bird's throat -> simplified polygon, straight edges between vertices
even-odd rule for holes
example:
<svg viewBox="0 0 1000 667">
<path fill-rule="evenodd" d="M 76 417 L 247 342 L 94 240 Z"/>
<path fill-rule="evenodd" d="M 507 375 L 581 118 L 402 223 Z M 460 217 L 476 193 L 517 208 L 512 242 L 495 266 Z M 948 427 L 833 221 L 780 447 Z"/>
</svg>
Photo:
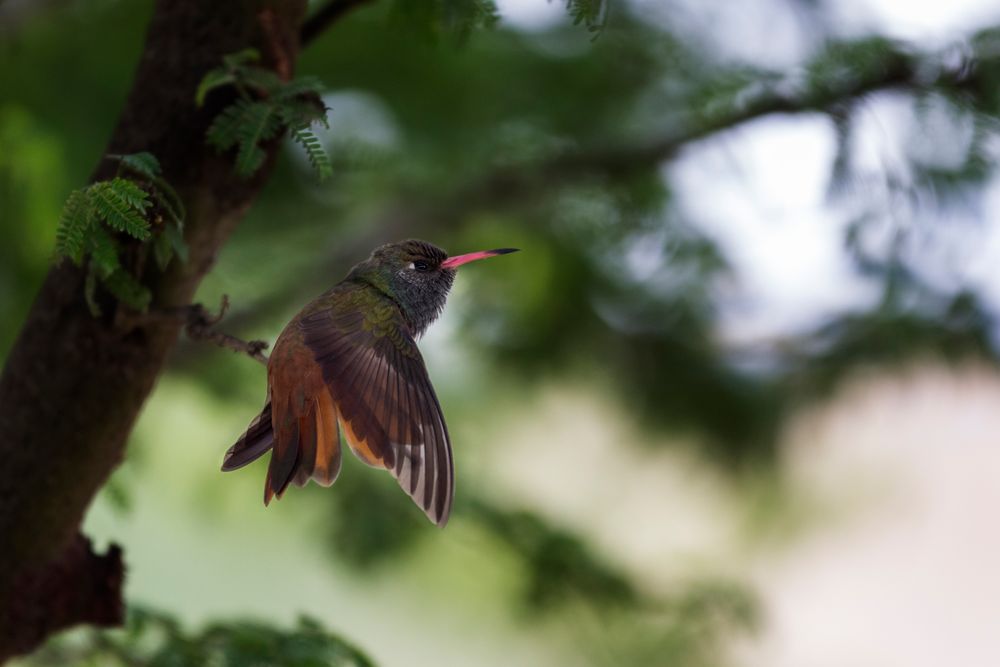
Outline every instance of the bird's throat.
<svg viewBox="0 0 1000 667">
<path fill-rule="evenodd" d="M 396 302 L 411 328 L 414 337 L 420 337 L 426 330 L 441 314 L 454 279 L 454 272 L 442 272 L 440 279 L 429 283 L 418 284 L 409 282 L 406 277 L 411 274 L 403 273 L 393 282 L 389 296 Z"/>
</svg>

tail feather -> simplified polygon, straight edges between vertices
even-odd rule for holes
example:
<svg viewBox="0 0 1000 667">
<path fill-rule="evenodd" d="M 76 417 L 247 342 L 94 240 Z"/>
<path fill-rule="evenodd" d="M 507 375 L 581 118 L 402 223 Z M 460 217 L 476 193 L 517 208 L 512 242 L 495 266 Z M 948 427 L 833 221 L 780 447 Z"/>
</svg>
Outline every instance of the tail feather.
<svg viewBox="0 0 1000 667">
<path fill-rule="evenodd" d="M 291 482 L 299 486 L 305 486 L 312 476 L 315 465 L 317 448 L 317 431 L 314 413 L 315 409 L 299 419 L 298 455 Z"/>
<path fill-rule="evenodd" d="M 292 479 L 294 471 L 298 468 L 303 445 L 300 441 L 300 420 L 289 412 L 287 402 L 283 410 L 280 402 L 276 416 L 278 425 L 275 447 L 273 447 L 266 480 L 265 479 L 264 502 L 267 506 L 274 495 L 281 497 Z"/>
<path fill-rule="evenodd" d="M 323 391 L 314 400 L 305 402 L 306 408 L 299 417 L 289 413 L 291 403 L 279 404 L 277 418 L 284 426 L 278 434 L 273 427 L 272 404 L 270 397 L 262 411 L 251 423 L 246 431 L 225 454 L 222 471 L 231 471 L 244 466 L 268 452 L 272 452 L 264 487 L 264 501 L 266 506 L 274 497 L 280 498 L 290 483 L 304 487 L 311 478 L 323 486 L 330 486 L 338 476 L 341 465 L 341 453 L 337 422 L 337 411 L 328 392 Z"/>
<path fill-rule="evenodd" d="M 281 497 L 289 483 L 304 487 L 311 479 L 324 486 L 330 486 L 339 474 L 341 463 L 336 410 L 328 393 L 324 391 L 310 404 L 303 415 L 297 418 L 289 432 L 281 434 L 282 442 L 289 441 L 286 452 L 283 447 L 274 449 L 268 478 L 265 483 L 265 497 L 268 502 L 272 496 Z M 277 456 L 280 448 L 282 455 Z"/>
<path fill-rule="evenodd" d="M 222 471 L 231 471 L 242 467 L 257 459 L 272 448 L 274 443 L 271 415 L 271 403 L 269 398 L 261 413 L 251 422 L 246 431 L 226 452 L 222 466 Z"/>
</svg>

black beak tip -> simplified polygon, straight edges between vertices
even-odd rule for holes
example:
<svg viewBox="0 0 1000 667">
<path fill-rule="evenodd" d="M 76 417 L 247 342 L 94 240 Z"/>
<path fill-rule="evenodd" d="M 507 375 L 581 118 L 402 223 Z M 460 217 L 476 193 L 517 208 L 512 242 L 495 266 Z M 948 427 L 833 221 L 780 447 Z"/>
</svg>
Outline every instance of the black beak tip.
<svg viewBox="0 0 1000 667">
<path fill-rule="evenodd" d="M 501 249 L 496 249 L 489 251 L 494 255 L 501 255 L 513 253 L 520 250 L 516 248 L 499 248 Z"/>
</svg>

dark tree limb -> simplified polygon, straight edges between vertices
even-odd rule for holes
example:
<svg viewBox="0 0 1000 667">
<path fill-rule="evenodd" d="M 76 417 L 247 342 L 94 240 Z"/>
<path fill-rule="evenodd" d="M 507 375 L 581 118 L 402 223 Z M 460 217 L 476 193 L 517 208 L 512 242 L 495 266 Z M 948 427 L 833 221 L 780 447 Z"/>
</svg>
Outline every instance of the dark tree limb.
<svg viewBox="0 0 1000 667">
<path fill-rule="evenodd" d="M 53 633 L 83 623 L 103 627 L 120 625 L 124 619 L 124 606 L 122 602 L 122 590 L 124 582 L 124 568 L 121 549 L 116 545 L 111 545 L 106 554 L 95 554 L 89 539 L 78 533 L 56 560 L 41 567 L 27 570 L 16 580 L 8 595 L 19 604 L 10 606 L 4 620 L 6 628 L 17 628 L 18 632 L 5 638 L 7 652 L 17 654 L 31 651 Z"/>
<path fill-rule="evenodd" d="M 120 587 L 106 586 L 90 592 L 92 605 L 73 604 L 93 582 L 85 571 L 89 559 L 80 556 L 79 525 L 90 502 L 123 457 L 127 439 L 184 322 L 166 317 L 123 329 L 117 317 L 93 318 L 83 300 L 83 272 L 66 262 L 49 271 L 0 375 L 0 627 L 0 661 L 29 649 L 57 628 L 95 621 L 91 609 L 114 609 L 121 605 Z M 234 174 L 231 155 L 218 155 L 203 142 L 207 126 L 228 101 L 220 94 L 199 110 L 193 101 L 202 74 L 218 65 L 223 55 L 253 46 L 262 54 L 262 64 L 286 79 L 292 76 L 299 49 L 298 38 L 305 0 L 252 0 L 216 3 L 197 0 L 158 0 L 132 87 L 106 153 L 152 152 L 159 158 L 165 176 L 183 198 L 188 214 L 184 232 L 190 259 L 172 263 L 164 274 L 147 265 L 141 278 L 154 294 L 154 310 L 189 304 L 195 289 L 267 179 L 277 143 L 268 146 L 269 161 L 252 179 L 241 179 Z M 93 178 L 107 178 L 114 166 L 101 160 Z M 45 595 L 49 581 L 59 581 L 64 595 Z M 40 614 L 55 620 L 46 628 L 29 622 Z"/>
<path fill-rule="evenodd" d="M 327 0 L 329 1 L 304 22 L 300 34 L 300 42 L 303 48 L 307 46 L 332 24 L 354 9 L 372 1 L 370 0 Z"/>
</svg>

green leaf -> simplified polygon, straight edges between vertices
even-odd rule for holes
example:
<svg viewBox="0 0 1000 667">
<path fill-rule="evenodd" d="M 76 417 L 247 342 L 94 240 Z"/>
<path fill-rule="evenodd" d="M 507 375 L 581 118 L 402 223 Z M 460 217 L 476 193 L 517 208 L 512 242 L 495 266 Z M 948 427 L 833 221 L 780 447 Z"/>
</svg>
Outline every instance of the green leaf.
<svg viewBox="0 0 1000 667">
<path fill-rule="evenodd" d="M 102 311 L 96 300 L 97 272 L 92 262 L 88 269 L 85 280 L 84 289 L 84 296 L 90 312 L 93 317 L 99 317 Z"/>
<path fill-rule="evenodd" d="M 249 47 L 240 51 L 225 55 L 223 59 L 224 64 L 231 69 L 236 69 L 249 63 L 260 61 L 260 55 L 259 50 Z"/>
<path fill-rule="evenodd" d="M 118 253 L 119 248 L 114 239 L 100 226 L 94 226 L 89 235 L 91 262 L 91 270 L 96 270 L 101 278 L 105 278 L 121 268 Z"/>
<path fill-rule="evenodd" d="M 274 105 L 262 102 L 257 102 L 249 105 L 243 117 L 242 123 L 238 129 L 238 136 L 239 148 L 236 159 L 235 168 L 237 174 L 244 177 L 249 177 L 261 166 L 266 156 L 265 152 L 260 148 L 260 143 L 274 137 L 282 129 L 282 124 L 277 114 Z"/>
<path fill-rule="evenodd" d="M 166 269 L 170 262 L 174 254 L 174 250 L 169 237 L 166 235 L 165 230 L 154 237 L 153 246 L 154 257 L 158 268 L 162 271 Z"/>
<path fill-rule="evenodd" d="M 245 118 L 250 107 L 255 103 L 241 99 L 228 106 L 216 116 L 206 133 L 206 139 L 209 145 L 220 151 L 226 150 L 238 144 L 241 128 L 245 123 Z"/>
<path fill-rule="evenodd" d="M 103 279 L 103 283 L 118 300 L 136 310 L 142 312 L 147 309 L 151 300 L 151 292 L 141 284 L 129 273 L 125 269 L 120 269 Z"/>
<path fill-rule="evenodd" d="M 566 0 L 566 7 L 573 20 L 574 25 L 584 24 L 590 32 L 598 33 L 606 26 L 609 8 L 609 0 Z"/>
<path fill-rule="evenodd" d="M 107 182 L 111 190 L 131 207 L 142 213 L 151 205 L 149 198 L 148 193 L 133 180 L 125 178 L 117 177 Z"/>
<path fill-rule="evenodd" d="M 313 76 L 303 76 L 283 84 L 280 88 L 276 89 L 273 96 L 276 101 L 283 101 L 290 100 L 305 95 L 321 95 L 326 89 L 321 80 Z"/>
<path fill-rule="evenodd" d="M 123 155 L 111 154 L 107 156 L 110 159 L 120 162 L 123 166 L 137 174 L 153 179 L 159 176 L 161 172 L 161 167 L 157 158 L 152 154 L 148 152 L 140 152 L 138 153 Z"/>
<path fill-rule="evenodd" d="M 223 68 L 216 68 L 206 73 L 201 80 L 196 91 L 195 102 L 198 107 L 202 107 L 206 98 L 208 93 L 215 89 L 229 85 L 236 81 L 236 76 L 232 70 Z"/>
<path fill-rule="evenodd" d="M 307 127 L 302 126 L 291 129 L 291 137 L 304 149 L 311 164 L 317 173 L 320 180 L 324 180 L 332 176 L 333 172 L 332 165 L 325 149 L 317 136 Z"/>
<path fill-rule="evenodd" d="M 329 127 L 326 116 L 327 108 L 317 105 L 314 101 L 301 98 L 293 98 L 279 102 L 278 111 L 284 124 L 288 127 L 292 128 L 300 126 L 307 126 L 313 123 L 319 123 L 325 127 Z"/>
<path fill-rule="evenodd" d="M 208 130 L 207 137 L 208 143 L 218 150 L 226 150 L 234 146 L 239 146 L 236 164 L 236 172 L 243 176 L 250 176 L 262 163 L 266 155 L 259 147 L 259 143 L 275 136 L 283 127 L 274 104 L 268 101 L 257 101 L 237 100 L 218 115 Z"/>
<path fill-rule="evenodd" d="M 71 192 L 63 208 L 56 234 L 56 252 L 60 255 L 70 258 L 77 266 L 81 265 L 86 244 L 86 235 L 91 225 L 92 217 L 91 210 L 92 206 L 86 191 L 77 189 Z"/>
<path fill-rule="evenodd" d="M 88 188 L 97 216 L 102 219 L 113 229 L 124 232 L 141 241 L 147 240 L 150 236 L 149 223 L 145 217 L 145 211 L 150 205 L 147 193 L 132 181 L 122 178 L 116 178 L 109 181 L 102 181 L 94 184 Z"/>
<path fill-rule="evenodd" d="M 266 95 L 271 95 L 278 91 L 285 85 L 281 78 L 271 70 L 257 67 L 241 68 L 237 74 L 239 80 L 249 86 Z"/>
<path fill-rule="evenodd" d="M 253 175 L 260 167 L 263 163 L 266 157 L 266 153 L 254 142 L 245 142 L 240 144 L 234 168 L 237 174 L 242 177 L 247 178 Z"/>
</svg>

